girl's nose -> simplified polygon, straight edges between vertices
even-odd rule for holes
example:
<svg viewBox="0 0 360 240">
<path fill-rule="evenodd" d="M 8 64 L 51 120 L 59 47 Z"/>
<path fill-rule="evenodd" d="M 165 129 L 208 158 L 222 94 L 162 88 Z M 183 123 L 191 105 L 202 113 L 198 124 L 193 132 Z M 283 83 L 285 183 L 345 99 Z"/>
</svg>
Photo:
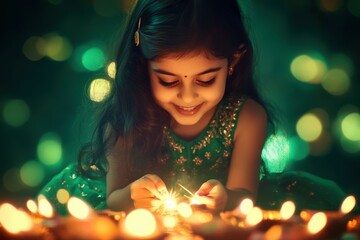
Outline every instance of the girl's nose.
<svg viewBox="0 0 360 240">
<path fill-rule="evenodd" d="M 185 103 L 192 103 L 194 99 L 194 98 L 198 97 L 198 95 L 195 90 L 193 86 L 182 86 L 182 87 L 179 93 L 178 92 L 178 97 L 182 99 Z"/>
</svg>

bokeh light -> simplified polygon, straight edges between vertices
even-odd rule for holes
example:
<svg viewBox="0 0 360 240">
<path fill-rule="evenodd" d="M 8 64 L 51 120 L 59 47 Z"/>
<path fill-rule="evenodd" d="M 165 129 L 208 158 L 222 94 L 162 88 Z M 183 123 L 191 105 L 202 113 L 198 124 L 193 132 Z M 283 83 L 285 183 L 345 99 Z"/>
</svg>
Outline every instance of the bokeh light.
<svg viewBox="0 0 360 240">
<path fill-rule="evenodd" d="M 3 117 L 5 122 L 9 125 L 15 127 L 19 127 L 23 125 L 29 120 L 30 116 L 30 110 L 26 102 L 22 100 L 18 99 L 14 99 L 9 101 L 5 104 L 3 111 Z"/>
<path fill-rule="evenodd" d="M 312 113 L 307 113 L 300 117 L 296 124 L 296 130 L 299 136 L 305 141 L 310 142 L 314 141 L 321 135 L 323 128 L 322 123 L 319 118 L 319 117 Z"/>
<path fill-rule="evenodd" d="M 113 79 L 115 79 L 116 75 L 116 63 L 114 62 L 112 62 L 108 65 L 107 70 L 108 76 Z"/>
<path fill-rule="evenodd" d="M 68 39 L 59 35 L 56 33 L 50 33 L 43 36 L 43 39 L 44 37 L 46 43 L 45 48 L 44 50 L 46 55 L 50 58 L 55 61 L 64 61 L 68 59 L 71 56 L 72 52 L 72 45 Z"/>
<path fill-rule="evenodd" d="M 287 161 L 289 160 L 289 143 L 287 138 L 284 134 L 280 133 L 279 134 L 273 135 L 268 138 L 263 149 L 261 154 L 262 158 L 266 163 L 267 169 L 271 172 L 281 172 L 285 169 Z"/>
<path fill-rule="evenodd" d="M 90 71 L 94 71 L 98 70 L 103 67 L 104 67 L 105 61 L 105 56 L 103 52 L 100 48 L 96 47 L 93 47 L 88 49 L 83 53 L 82 58 L 82 63 L 85 69 L 89 70 Z"/>
<path fill-rule="evenodd" d="M 305 159 L 309 154 L 310 151 L 308 142 L 305 141 L 298 136 L 291 136 L 293 137 L 289 138 L 289 150 L 290 148 L 289 154 L 289 158 L 290 160 L 294 160 L 296 161 Z"/>
<path fill-rule="evenodd" d="M 25 42 L 23 46 L 23 53 L 29 60 L 33 61 L 37 61 L 43 58 L 44 56 L 44 54 L 38 50 L 38 46 L 43 46 L 45 45 L 45 41 L 42 37 L 36 36 L 30 36 Z M 40 47 L 41 50 L 44 47 Z"/>
<path fill-rule="evenodd" d="M 291 72 L 292 74 L 297 80 L 308 83 L 320 83 L 323 76 L 326 73 L 327 69 L 325 62 L 319 59 L 304 54 L 299 56 L 298 56 L 292 60 L 290 67 Z"/>
<path fill-rule="evenodd" d="M 20 178 L 20 170 L 17 168 L 10 168 L 4 173 L 3 178 L 3 184 L 6 189 L 10 192 L 18 192 L 24 189 L 25 186 L 24 185 Z"/>
<path fill-rule="evenodd" d="M 66 204 L 68 201 L 70 197 L 70 196 L 69 192 L 65 189 L 59 189 L 57 192 L 56 197 L 59 203 L 64 204 Z"/>
<path fill-rule="evenodd" d="M 360 115 L 358 112 L 354 112 L 345 116 L 343 120 L 341 122 L 341 129 L 344 136 L 351 141 L 360 141 Z"/>
<path fill-rule="evenodd" d="M 61 163 L 63 151 L 60 137 L 55 133 L 51 132 L 44 134 L 40 139 L 37 148 L 37 154 L 40 161 L 46 165 L 57 165 Z"/>
<path fill-rule="evenodd" d="M 45 176 L 45 170 L 43 166 L 37 161 L 27 161 L 29 162 L 24 163 L 20 169 L 20 177 L 24 184 L 31 187 L 35 187 L 40 185 L 43 180 Z"/>
<path fill-rule="evenodd" d="M 320 8 L 321 9 L 326 12 L 335 12 L 339 10 L 343 5 L 344 4 L 343 0 L 318 0 L 318 4 Z"/>
<path fill-rule="evenodd" d="M 95 79 L 90 83 L 89 90 L 89 99 L 95 102 L 100 102 L 106 99 L 106 98 L 109 94 L 111 90 L 111 84 L 109 80 L 98 78 L 100 79 Z"/>
<path fill-rule="evenodd" d="M 349 77 L 345 71 L 340 69 L 330 69 L 326 74 L 323 79 L 321 83 L 324 89 L 329 93 L 337 96 L 345 94 L 349 89 L 351 84 L 350 78 Z"/>
</svg>

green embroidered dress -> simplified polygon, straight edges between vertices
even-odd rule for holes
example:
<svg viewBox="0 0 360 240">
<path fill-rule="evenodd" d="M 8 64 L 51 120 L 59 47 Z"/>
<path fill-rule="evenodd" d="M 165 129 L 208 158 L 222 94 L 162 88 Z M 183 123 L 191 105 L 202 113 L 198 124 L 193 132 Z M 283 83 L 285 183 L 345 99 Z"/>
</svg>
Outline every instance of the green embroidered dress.
<svg viewBox="0 0 360 240">
<path fill-rule="evenodd" d="M 202 183 L 210 179 L 219 179 L 225 186 L 230 164 L 234 134 L 240 112 L 246 101 L 246 97 L 237 98 L 229 97 L 222 100 L 218 106 L 214 115 L 207 126 L 198 137 L 190 141 L 179 138 L 168 128 L 164 127 L 164 146 L 170 154 L 165 154 L 160 161 L 160 165 L 164 166 L 165 172 L 159 175 L 165 182 L 169 189 L 174 188 L 180 183 L 193 191 L 197 190 Z M 295 201 L 299 207 L 322 209 L 337 209 L 345 195 L 336 184 L 307 173 L 299 172 L 288 172 L 283 174 L 268 174 L 261 180 L 258 197 L 258 205 L 266 209 L 278 209 L 284 200 L 291 199 Z M 57 213 L 62 215 L 67 214 L 66 206 L 58 200 L 61 189 L 65 189 L 70 195 L 80 198 L 87 202 L 96 210 L 106 209 L 106 186 L 105 177 L 101 179 L 88 178 L 80 174 L 75 162 L 67 167 L 52 179 L 39 193 L 45 196 L 54 207 Z M 259 172 L 260 177 L 264 175 L 263 168 Z"/>
</svg>

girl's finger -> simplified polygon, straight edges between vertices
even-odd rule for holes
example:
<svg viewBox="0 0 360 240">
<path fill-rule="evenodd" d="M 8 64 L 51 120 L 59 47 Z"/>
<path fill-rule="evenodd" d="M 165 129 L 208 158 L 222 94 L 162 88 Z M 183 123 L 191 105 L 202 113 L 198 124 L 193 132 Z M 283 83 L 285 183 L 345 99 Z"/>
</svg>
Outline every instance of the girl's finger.
<svg viewBox="0 0 360 240">
<path fill-rule="evenodd" d="M 147 182 L 146 183 L 145 188 L 150 191 L 153 195 L 160 199 L 163 199 L 165 195 L 168 191 L 167 191 L 165 183 L 163 182 L 161 178 L 156 175 L 152 174 L 148 174 L 142 177 L 142 179 Z"/>
<path fill-rule="evenodd" d="M 196 194 L 200 196 L 204 196 L 208 195 L 213 188 L 219 184 L 220 183 L 216 180 L 213 179 L 209 180 L 207 182 L 203 183 L 199 189 L 196 193 Z"/>
</svg>

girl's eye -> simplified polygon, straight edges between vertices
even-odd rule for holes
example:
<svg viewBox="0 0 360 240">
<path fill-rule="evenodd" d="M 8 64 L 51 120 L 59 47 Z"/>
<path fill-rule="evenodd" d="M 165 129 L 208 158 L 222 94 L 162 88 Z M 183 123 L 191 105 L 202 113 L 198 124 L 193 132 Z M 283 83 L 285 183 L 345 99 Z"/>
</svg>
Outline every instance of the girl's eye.
<svg viewBox="0 0 360 240">
<path fill-rule="evenodd" d="M 196 81 L 199 85 L 204 86 L 209 86 L 213 84 L 215 82 L 216 78 L 215 76 L 214 78 L 211 78 L 213 79 L 202 81 L 204 80 L 198 80 Z"/>
<path fill-rule="evenodd" d="M 172 81 L 170 82 L 162 80 L 164 79 L 159 78 L 159 83 L 164 86 L 167 87 L 171 87 L 175 86 L 180 82 L 176 80 L 177 81 Z"/>
</svg>

